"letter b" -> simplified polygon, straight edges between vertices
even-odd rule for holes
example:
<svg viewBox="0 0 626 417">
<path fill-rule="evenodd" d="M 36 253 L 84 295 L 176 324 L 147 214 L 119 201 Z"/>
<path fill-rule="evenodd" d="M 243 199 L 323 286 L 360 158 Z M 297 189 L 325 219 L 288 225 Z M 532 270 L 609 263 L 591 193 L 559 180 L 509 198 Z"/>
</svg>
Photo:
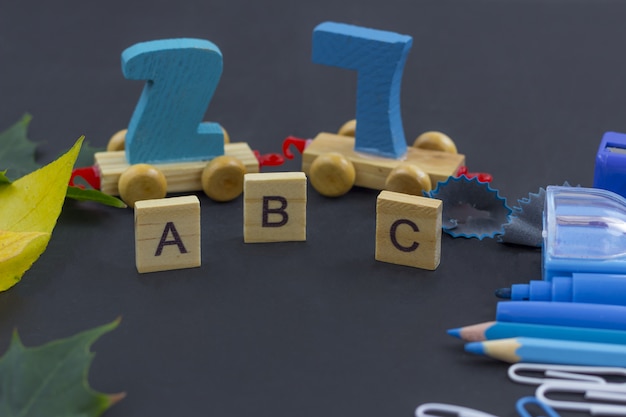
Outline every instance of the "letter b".
<svg viewBox="0 0 626 417">
<path fill-rule="evenodd" d="M 248 243 L 267 242 L 301 241 L 306 240 L 306 175 L 301 172 L 283 172 L 279 173 L 252 173 L 244 175 L 244 242 Z"/>
<path fill-rule="evenodd" d="M 286 225 L 289 219 L 289 216 L 286 210 L 288 203 L 286 198 L 281 196 L 263 196 L 263 204 L 262 227 L 281 227 Z M 270 221 L 270 215 L 275 215 L 271 217 L 279 216 L 282 219 L 279 221 Z M 274 205 L 274 207 L 270 208 L 270 202 L 277 202 L 281 205 L 277 209 Z"/>
</svg>

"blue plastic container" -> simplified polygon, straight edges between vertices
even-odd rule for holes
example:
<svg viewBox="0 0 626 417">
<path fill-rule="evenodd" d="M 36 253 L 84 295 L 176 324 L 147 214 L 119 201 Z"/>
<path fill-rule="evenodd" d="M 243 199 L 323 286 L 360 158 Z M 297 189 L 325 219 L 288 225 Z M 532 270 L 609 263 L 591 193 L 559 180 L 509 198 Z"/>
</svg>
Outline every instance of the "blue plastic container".
<svg viewBox="0 0 626 417">
<path fill-rule="evenodd" d="M 546 203 L 544 214 L 543 236 L 544 240 L 543 255 L 543 279 L 550 282 L 555 276 L 571 277 L 574 272 L 612 274 L 626 274 L 626 199 L 610 191 L 592 188 L 548 186 L 546 192 Z"/>
</svg>

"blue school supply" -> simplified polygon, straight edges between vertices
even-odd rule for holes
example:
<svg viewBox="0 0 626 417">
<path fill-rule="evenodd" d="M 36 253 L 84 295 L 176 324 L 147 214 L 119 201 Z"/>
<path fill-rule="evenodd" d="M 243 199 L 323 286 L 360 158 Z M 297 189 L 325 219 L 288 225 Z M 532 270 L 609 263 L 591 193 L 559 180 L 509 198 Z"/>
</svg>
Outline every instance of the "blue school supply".
<svg viewBox="0 0 626 417">
<path fill-rule="evenodd" d="M 496 291 L 497 296 L 508 292 L 510 300 L 551 301 L 574 302 L 621 305 L 626 305 L 626 275 L 590 273 L 573 273 L 571 277 L 555 277 L 550 281 L 533 280 L 526 284 L 515 284 L 511 286 L 510 292 L 503 289 Z"/>
<path fill-rule="evenodd" d="M 550 282 L 555 276 L 571 276 L 576 272 L 589 273 L 626 274 L 626 199 L 612 192 L 599 189 L 576 187 L 548 186 L 546 192 L 546 203 L 544 214 L 543 279 Z"/>
</svg>

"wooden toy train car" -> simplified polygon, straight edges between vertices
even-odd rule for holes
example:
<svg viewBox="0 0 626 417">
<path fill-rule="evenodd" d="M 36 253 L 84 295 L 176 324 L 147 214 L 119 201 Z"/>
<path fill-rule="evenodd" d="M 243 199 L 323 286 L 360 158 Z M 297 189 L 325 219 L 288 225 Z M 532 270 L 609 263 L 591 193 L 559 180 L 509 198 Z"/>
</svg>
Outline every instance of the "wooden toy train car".
<svg viewBox="0 0 626 417">
<path fill-rule="evenodd" d="M 224 143 L 225 154 L 208 161 L 187 161 L 172 163 L 146 164 L 131 164 L 127 161 L 122 139 L 126 132 L 124 129 L 112 137 L 106 152 L 96 152 L 94 166 L 74 170 L 71 182 L 73 186 L 76 177 L 81 177 L 93 187 L 107 194 L 120 196 L 131 208 L 136 201 L 163 197 L 170 192 L 198 191 L 203 190 L 208 197 L 215 201 L 223 202 L 235 199 L 243 192 L 243 178 L 246 173 L 258 173 L 262 166 L 274 166 L 283 164 L 283 158 L 275 153 L 262 155 L 257 151 L 253 151 L 246 142 Z"/>
<path fill-rule="evenodd" d="M 431 131 L 423 134 L 416 140 L 413 147 L 407 147 L 405 139 L 400 111 L 400 90 L 403 68 L 413 40 L 407 35 L 332 22 L 325 22 L 314 28 L 312 59 L 316 63 L 357 71 L 357 90 L 356 119 L 345 124 L 337 134 L 321 133 L 311 140 L 288 137 L 283 144 L 283 153 L 288 158 L 294 157 L 289 148 L 293 144 L 303 153 L 302 169 L 308 176 L 313 187 L 324 196 L 339 196 L 351 189 L 353 185 L 419 195 L 424 191 L 430 191 L 433 185 L 459 173 L 463 168 L 465 157 L 457 152 L 454 142 L 445 134 Z M 484 174 L 481 180 L 490 180 Z"/>
<path fill-rule="evenodd" d="M 465 175 L 471 178 L 477 176 L 480 181 L 491 182 L 491 175 L 484 173 L 468 173 L 464 164 L 465 156 L 458 153 L 454 142 L 445 134 L 433 131 L 422 134 L 415 141 L 412 147 L 408 148 L 405 157 L 397 159 L 368 154 L 356 151 L 354 135 L 356 122 L 352 120 L 343 125 L 336 134 L 321 132 L 314 139 L 306 140 L 291 136 L 285 139 L 283 146 L 283 154 L 291 160 L 294 156 L 289 147 L 294 146 L 302 153 L 302 169 L 307 175 L 312 185 L 320 194 L 330 197 L 335 197 L 345 194 L 355 185 L 368 188 L 393 191 L 422 196 L 422 191 L 430 191 L 437 182 L 444 181 L 451 176 Z"/>
</svg>

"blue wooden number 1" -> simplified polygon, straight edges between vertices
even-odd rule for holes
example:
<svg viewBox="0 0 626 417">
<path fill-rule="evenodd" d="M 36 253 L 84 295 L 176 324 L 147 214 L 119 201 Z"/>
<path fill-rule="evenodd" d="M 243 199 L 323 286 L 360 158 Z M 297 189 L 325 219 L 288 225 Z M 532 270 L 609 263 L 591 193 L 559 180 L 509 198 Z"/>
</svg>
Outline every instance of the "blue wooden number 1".
<svg viewBox="0 0 626 417">
<path fill-rule="evenodd" d="M 222 56 L 218 47 L 209 41 L 196 39 L 170 39 L 141 43 L 131 46 L 122 53 L 122 70 L 127 79 L 148 80 L 130 122 L 126 138 L 126 156 L 129 163 L 157 163 L 185 161 L 209 160 L 224 153 L 223 133 L 220 124 L 201 122 L 222 73 Z"/>
<path fill-rule="evenodd" d="M 357 89 L 355 150 L 393 158 L 400 158 L 406 153 L 407 147 L 402 123 L 400 107 L 400 91 L 402 75 L 407 56 L 412 44 L 412 38 L 406 35 L 332 22 L 325 22 L 314 28 L 312 44 L 313 48 L 312 59 L 316 63 L 340 67 L 357 71 Z"/>
</svg>

